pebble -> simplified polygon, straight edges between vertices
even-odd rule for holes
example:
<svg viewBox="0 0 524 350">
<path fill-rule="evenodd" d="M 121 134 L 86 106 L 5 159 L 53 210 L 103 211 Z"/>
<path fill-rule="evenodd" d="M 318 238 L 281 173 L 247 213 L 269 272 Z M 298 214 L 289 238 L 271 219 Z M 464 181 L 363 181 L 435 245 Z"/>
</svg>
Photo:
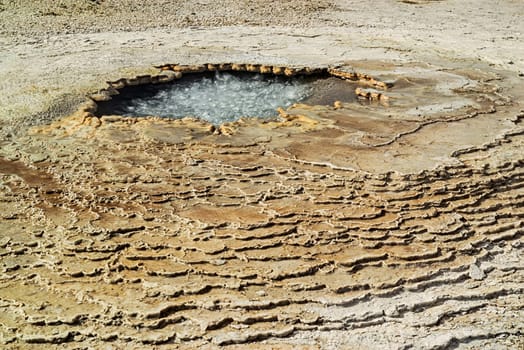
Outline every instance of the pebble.
<svg viewBox="0 0 524 350">
<path fill-rule="evenodd" d="M 485 278 L 485 274 L 484 271 L 479 268 L 476 264 L 471 264 L 469 270 L 469 275 L 471 279 L 478 280 L 482 280 Z"/>
</svg>

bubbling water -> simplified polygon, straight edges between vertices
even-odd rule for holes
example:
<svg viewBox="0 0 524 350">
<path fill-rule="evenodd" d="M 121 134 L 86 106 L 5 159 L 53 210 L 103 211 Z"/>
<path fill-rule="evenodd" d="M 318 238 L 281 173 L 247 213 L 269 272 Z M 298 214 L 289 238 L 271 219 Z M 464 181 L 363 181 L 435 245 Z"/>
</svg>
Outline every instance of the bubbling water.
<svg viewBox="0 0 524 350">
<path fill-rule="evenodd" d="M 244 117 L 272 118 L 278 115 L 277 110 L 280 107 L 285 109 L 294 103 L 304 100 L 312 94 L 312 88 L 306 80 L 301 78 L 290 78 L 275 76 L 267 76 L 259 74 L 217 72 L 211 75 L 204 75 L 186 76 L 172 84 L 161 86 L 147 86 L 138 91 L 128 94 L 123 93 L 110 101 L 112 113 L 128 116 L 157 116 L 171 118 L 196 117 L 217 125 Z"/>
</svg>

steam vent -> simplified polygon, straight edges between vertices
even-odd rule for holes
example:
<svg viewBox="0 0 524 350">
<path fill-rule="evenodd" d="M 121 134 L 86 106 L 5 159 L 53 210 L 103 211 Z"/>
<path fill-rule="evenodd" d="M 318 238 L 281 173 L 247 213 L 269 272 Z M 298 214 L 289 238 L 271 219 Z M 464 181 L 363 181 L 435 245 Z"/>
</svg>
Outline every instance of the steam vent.
<svg viewBox="0 0 524 350">
<path fill-rule="evenodd" d="M 466 33 L 477 22 L 464 12 L 474 6 L 467 1 L 379 1 L 372 16 L 364 4 L 348 1 L 316 8 L 294 0 L 284 19 L 271 17 L 275 26 L 239 19 L 244 12 L 231 10 L 233 22 L 218 26 L 206 16 L 221 10 L 214 5 L 193 16 L 182 6 L 192 25 L 168 16 L 154 22 L 139 22 L 155 1 L 117 30 L 88 11 L 116 16 L 118 1 L 89 2 L 66 33 L 45 31 L 47 40 L 28 40 L 36 33 L 15 34 L 32 26 L 14 26 L 17 12 L 5 4 L 7 49 L 0 48 L 2 88 L 0 127 L 0 349 L 524 349 L 524 86 L 521 36 L 512 33 L 517 10 L 497 9 L 509 28 L 481 31 L 449 49 L 452 35 L 445 31 L 419 29 L 447 19 Z M 34 28 L 62 20 L 72 7 L 61 7 Z M 509 51 L 489 49 L 490 36 L 513 37 L 512 42 L 500 41 Z M 388 34 L 398 21 L 413 29 L 411 36 Z M 267 18 L 256 0 L 248 18 L 255 21 Z M 483 13 L 493 8 L 490 2 L 481 0 L 474 8 Z M 389 18 L 385 7 L 400 17 Z"/>
</svg>

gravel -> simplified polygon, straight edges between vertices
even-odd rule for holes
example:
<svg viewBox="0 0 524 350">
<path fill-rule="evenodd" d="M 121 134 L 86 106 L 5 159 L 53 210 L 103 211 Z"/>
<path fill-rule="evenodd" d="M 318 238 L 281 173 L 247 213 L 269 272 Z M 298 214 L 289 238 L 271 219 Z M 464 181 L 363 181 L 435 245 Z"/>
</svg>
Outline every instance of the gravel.
<svg viewBox="0 0 524 350">
<path fill-rule="evenodd" d="M 325 1 L 289 0 L 276 3 L 268 0 L 246 1 L 235 1 L 231 0 L 219 1 L 202 0 L 198 1 L 178 1 L 156 0 L 149 1 L 129 0 L 46 0 L 39 1 L 28 0 L 2 0 L 0 4 L 0 35 L 32 37 L 41 37 L 47 35 L 89 33 L 105 31 L 113 32 L 143 30 L 158 28 L 210 27 L 240 25 L 267 26 L 265 25 L 308 26 L 322 24 L 322 14 L 336 8 L 331 2 Z"/>
</svg>

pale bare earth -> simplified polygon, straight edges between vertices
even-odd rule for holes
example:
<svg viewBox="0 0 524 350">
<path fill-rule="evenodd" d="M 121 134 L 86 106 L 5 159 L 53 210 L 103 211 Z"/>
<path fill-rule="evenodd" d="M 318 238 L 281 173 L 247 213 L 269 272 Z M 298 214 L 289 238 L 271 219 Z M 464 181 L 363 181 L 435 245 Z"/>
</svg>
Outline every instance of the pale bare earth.
<svg viewBox="0 0 524 350">
<path fill-rule="evenodd" d="M 0 0 L 0 347 L 4 349 L 216 349 L 524 349 L 524 128 L 524 3 L 520 1 L 287 1 L 283 2 L 88 0 Z M 220 63 L 238 63 L 235 69 L 294 73 L 293 69 L 318 68 L 347 80 L 347 88 L 370 94 L 371 101 L 317 105 L 296 105 L 281 113 L 281 120 L 268 122 L 247 119 L 217 128 L 194 119 L 125 118 L 93 115 L 96 104 L 87 97 L 106 98 L 121 85 L 157 80 L 174 79 L 176 72 L 231 68 Z"/>
</svg>

